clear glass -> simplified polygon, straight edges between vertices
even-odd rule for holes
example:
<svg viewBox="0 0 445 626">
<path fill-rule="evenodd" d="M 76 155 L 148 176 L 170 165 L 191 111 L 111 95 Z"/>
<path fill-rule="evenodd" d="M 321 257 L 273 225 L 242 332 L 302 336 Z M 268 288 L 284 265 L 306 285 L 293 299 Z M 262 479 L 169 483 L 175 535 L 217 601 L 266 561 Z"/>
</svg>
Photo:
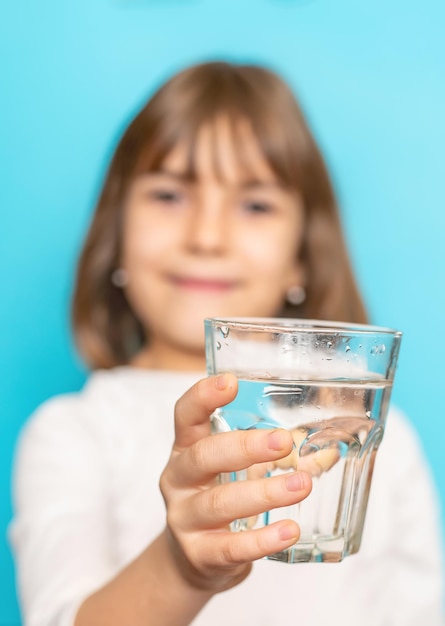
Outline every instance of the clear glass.
<svg viewBox="0 0 445 626">
<path fill-rule="evenodd" d="M 395 330 L 363 325 L 343 324 L 336 322 L 290 319 L 233 318 L 205 320 L 207 370 L 210 375 L 228 371 L 235 373 L 239 381 L 238 396 L 232 403 L 215 411 L 211 418 L 213 433 L 244 429 L 286 427 L 292 434 L 295 448 L 290 455 L 274 463 L 259 464 L 242 471 L 221 475 L 220 481 L 233 481 L 272 476 L 302 468 L 312 474 L 313 486 L 311 494 L 300 504 L 268 511 L 253 518 L 234 520 L 231 530 L 240 531 L 263 526 L 285 518 L 296 519 L 302 532 L 299 541 L 285 551 L 271 555 L 267 558 L 289 563 L 306 562 L 336 562 L 359 551 L 375 459 L 383 434 L 402 334 Z"/>
</svg>

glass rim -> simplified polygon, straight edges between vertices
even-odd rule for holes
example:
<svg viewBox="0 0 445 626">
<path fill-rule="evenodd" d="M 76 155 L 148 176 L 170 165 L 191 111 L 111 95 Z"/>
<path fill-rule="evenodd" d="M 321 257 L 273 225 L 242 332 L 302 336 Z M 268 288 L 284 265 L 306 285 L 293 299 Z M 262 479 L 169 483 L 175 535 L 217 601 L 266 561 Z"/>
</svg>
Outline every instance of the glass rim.
<svg viewBox="0 0 445 626">
<path fill-rule="evenodd" d="M 366 336 L 378 334 L 391 336 L 395 338 L 402 337 L 403 332 L 392 328 L 368 324 L 353 323 L 328 320 L 276 317 L 239 317 L 235 316 L 229 318 L 209 317 L 204 319 L 204 324 L 215 325 L 223 325 L 230 329 L 239 330 L 248 330 L 254 332 L 266 330 L 273 332 L 279 332 L 286 333 L 302 331 L 312 333 L 336 333 L 340 335 L 357 334 Z"/>
</svg>

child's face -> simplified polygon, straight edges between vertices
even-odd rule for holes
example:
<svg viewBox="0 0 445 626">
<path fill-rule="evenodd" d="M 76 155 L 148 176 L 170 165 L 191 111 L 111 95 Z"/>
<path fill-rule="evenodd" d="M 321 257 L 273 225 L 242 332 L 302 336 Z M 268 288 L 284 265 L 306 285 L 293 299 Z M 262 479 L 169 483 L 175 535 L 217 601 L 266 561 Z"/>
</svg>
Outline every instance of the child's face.
<svg viewBox="0 0 445 626">
<path fill-rule="evenodd" d="M 174 367 L 180 362 L 177 357 L 195 354 L 203 355 L 204 335 L 203 318 L 213 316 L 273 316 L 280 312 L 288 287 L 303 282 L 302 268 L 297 260 L 303 229 L 303 211 L 300 199 L 283 188 L 262 156 L 248 125 L 241 126 L 234 139 L 226 119 L 221 118 L 211 126 L 206 126 L 201 130 L 196 147 L 196 181 L 188 181 L 184 176 L 187 165 L 187 147 L 179 144 L 168 156 L 159 172 L 152 172 L 139 176 L 130 187 L 125 207 L 122 266 L 127 270 L 129 279 L 127 294 L 129 301 L 150 336 L 150 350 L 161 350 L 162 367 Z M 243 142 L 243 154 L 248 156 L 248 168 L 242 167 L 236 151 L 238 142 Z"/>
</svg>

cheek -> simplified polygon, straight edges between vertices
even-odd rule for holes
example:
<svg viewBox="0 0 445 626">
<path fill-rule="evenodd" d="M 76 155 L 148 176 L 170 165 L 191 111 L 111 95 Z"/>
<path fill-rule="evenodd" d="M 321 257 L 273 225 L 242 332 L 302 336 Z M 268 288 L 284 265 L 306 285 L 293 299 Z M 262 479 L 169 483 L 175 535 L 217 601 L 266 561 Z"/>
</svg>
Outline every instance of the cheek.
<svg viewBox="0 0 445 626">
<path fill-rule="evenodd" d="M 296 228 L 271 228 L 266 232 L 254 234 L 252 232 L 243 238 L 241 245 L 245 256 L 253 267 L 260 269 L 263 276 L 268 276 L 275 279 L 289 273 L 295 269 L 298 257 L 300 236 Z"/>
<path fill-rule="evenodd" d="M 171 231 L 169 234 L 167 229 L 161 229 L 151 222 L 148 216 L 144 215 L 141 211 L 133 211 L 129 210 L 124 225 L 122 256 L 122 265 L 130 272 L 143 267 L 146 269 L 148 265 L 155 263 L 159 259 L 161 251 L 165 250 L 171 240 Z"/>
</svg>

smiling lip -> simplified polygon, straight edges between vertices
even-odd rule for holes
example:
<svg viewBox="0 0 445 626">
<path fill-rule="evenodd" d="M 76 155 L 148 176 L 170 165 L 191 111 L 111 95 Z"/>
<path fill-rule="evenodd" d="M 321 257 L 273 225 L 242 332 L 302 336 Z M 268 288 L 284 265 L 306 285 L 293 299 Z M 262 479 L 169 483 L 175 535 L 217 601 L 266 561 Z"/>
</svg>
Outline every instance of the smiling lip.
<svg viewBox="0 0 445 626">
<path fill-rule="evenodd" d="M 219 292 L 231 290 L 235 285 L 235 281 L 207 278 L 179 277 L 174 277 L 173 282 L 180 288 L 207 292 L 214 291 Z"/>
</svg>

